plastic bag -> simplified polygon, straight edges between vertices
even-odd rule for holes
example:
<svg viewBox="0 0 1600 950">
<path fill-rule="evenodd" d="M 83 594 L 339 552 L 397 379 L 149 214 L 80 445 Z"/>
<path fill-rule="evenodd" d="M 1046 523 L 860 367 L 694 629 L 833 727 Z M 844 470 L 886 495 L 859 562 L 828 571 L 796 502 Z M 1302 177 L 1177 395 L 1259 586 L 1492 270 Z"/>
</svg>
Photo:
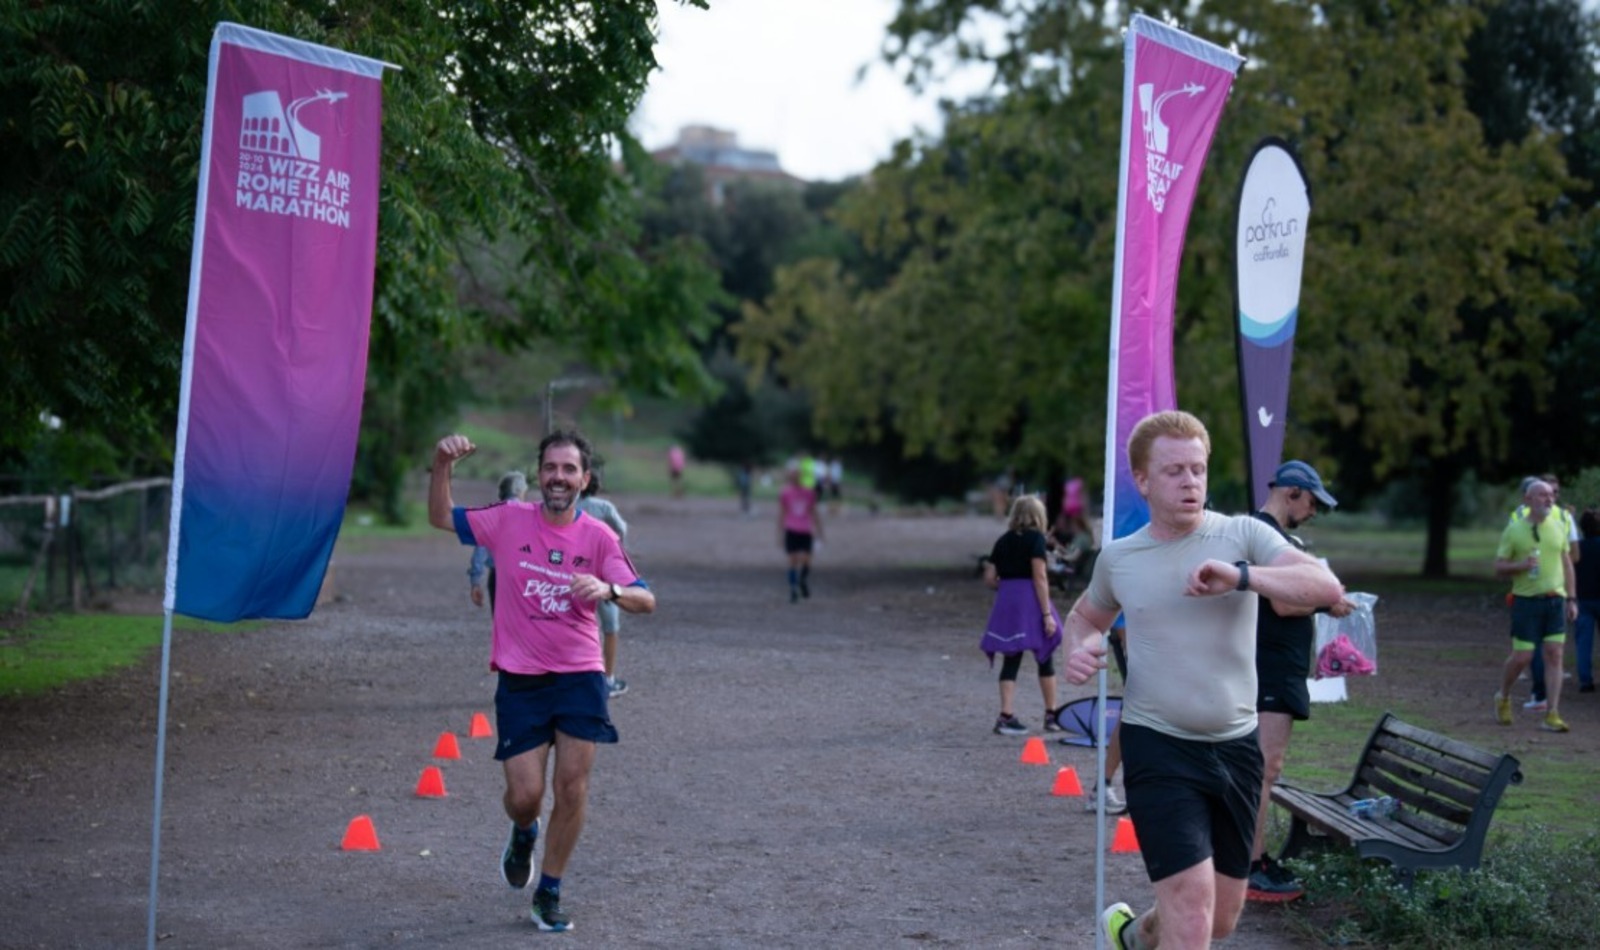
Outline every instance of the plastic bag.
<svg viewBox="0 0 1600 950">
<path fill-rule="evenodd" d="M 1316 657 L 1314 678 L 1349 675 L 1371 675 L 1376 673 L 1378 656 L 1374 610 L 1378 597 L 1370 593 L 1357 592 L 1346 595 L 1358 607 L 1347 616 L 1340 619 L 1326 613 L 1315 614 L 1315 645 Z"/>
</svg>

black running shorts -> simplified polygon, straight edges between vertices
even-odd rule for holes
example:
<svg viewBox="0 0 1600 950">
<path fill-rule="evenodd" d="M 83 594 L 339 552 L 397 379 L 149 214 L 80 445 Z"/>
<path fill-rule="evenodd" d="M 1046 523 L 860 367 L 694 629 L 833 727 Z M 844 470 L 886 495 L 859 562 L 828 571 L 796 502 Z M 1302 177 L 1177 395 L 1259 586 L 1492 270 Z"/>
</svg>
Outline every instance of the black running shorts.
<svg viewBox="0 0 1600 950">
<path fill-rule="evenodd" d="M 1148 876 L 1154 883 L 1211 858 L 1217 873 L 1244 880 L 1250 869 L 1255 821 L 1263 777 L 1263 763 L 1256 729 L 1241 738 L 1214 742 L 1179 739 L 1150 728 L 1122 722 L 1120 735 L 1129 813 L 1135 825 Z"/>
</svg>

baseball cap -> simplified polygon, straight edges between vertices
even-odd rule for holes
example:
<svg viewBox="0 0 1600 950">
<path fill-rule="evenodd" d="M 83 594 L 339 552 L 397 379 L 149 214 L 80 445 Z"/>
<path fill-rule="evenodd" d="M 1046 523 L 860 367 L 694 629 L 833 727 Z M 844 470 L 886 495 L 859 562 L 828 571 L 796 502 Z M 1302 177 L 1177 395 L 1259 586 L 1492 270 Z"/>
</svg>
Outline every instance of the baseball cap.
<svg viewBox="0 0 1600 950">
<path fill-rule="evenodd" d="M 1299 488 L 1310 491 L 1317 500 L 1330 508 L 1337 508 L 1338 502 L 1326 489 L 1320 476 L 1314 468 L 1306 462 L 1298 460 L 1291 460 L 1279 465 L 1268 487 Z"/>
</svg>

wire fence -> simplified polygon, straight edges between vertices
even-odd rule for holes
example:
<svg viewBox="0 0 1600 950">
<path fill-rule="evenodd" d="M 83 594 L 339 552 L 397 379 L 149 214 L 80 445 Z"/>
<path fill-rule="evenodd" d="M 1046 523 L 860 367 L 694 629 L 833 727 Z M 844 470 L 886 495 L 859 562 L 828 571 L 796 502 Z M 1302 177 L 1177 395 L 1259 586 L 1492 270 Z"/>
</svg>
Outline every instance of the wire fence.
<svg viewBox="0 0 1600 950">
<path fill-rule="evenodd" d="M 65 494 L 0 496 L 0 610 L 12 609 L 20 613 L 81 609 L 119 591 L 158 590 L 163 587 L 171 502 L 171 478 L 153 478 L 116 484 L 97 489 L 77 489 Z"/>
</svg>

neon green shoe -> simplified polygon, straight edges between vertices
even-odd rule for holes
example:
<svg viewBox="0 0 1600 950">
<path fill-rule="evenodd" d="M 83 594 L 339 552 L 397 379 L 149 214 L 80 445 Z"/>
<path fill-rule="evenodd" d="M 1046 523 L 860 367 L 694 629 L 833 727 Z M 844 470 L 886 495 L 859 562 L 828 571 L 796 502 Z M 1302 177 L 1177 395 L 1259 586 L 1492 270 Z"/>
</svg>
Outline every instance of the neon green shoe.
<svg viewBox="0 0 1600 950">
<path fill-rule="evenodd" d="M 1568 724 L 1564 722 L 1556 712 L 1553 711 L 1546 714 L 1540 728 L 1546 731 L 1561 733 L 1565 733 L 1570 731 Z"/>
<path fill-rule="evenodd" d="M 1511 725 L 1513 721 L 1511 703 L 1509 697 L 1504 696 L 1497 692 L 1495 695 L 1495 709 L 1497 722 L 1502 725 Z"/>
<path fill-rule="evenodd" d="M 1123 941 L 1123 934 L 1136 918 L 1130 906 L 1123 902 L 1117 902 L 1107 907 L 1102 913 L 1101 921 L 1110 950 L 1127 950 L 1128 945 Z"/>
</svg>

